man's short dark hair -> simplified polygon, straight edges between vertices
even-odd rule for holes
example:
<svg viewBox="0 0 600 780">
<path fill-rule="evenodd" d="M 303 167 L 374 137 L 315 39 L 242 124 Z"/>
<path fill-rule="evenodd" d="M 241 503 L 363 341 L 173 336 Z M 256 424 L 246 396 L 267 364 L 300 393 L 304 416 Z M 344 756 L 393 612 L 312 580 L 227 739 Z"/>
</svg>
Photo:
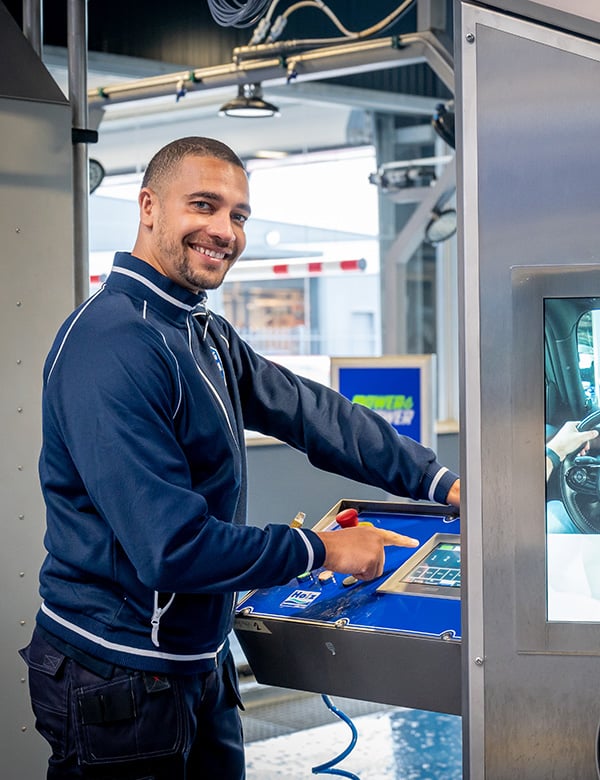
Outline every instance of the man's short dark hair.
<svg viewBox="0 0 600 780">
<path fill-rule="evenodd" d="M 235 152 L 225 144 L 215 139 L 203 137 L 190 136 L 174 140 L 160 149 L 153 157 L 146 168 L 141 187 L 155 188 L 171 174 L 175 167 L 187 156 L 193 156 L 215 158 L 228 162 L 245 170 L 243 163 Z"/>
</svg>

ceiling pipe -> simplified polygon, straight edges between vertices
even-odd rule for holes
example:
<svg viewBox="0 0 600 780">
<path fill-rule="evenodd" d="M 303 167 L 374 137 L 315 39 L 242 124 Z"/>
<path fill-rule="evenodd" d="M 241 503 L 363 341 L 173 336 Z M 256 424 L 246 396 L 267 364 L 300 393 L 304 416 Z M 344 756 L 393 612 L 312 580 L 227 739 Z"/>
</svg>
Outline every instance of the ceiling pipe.
<svg viewBox="0 0 600 780">
<path fill-rule="evenodd" d="M 88 91 L 89 105 L 103 105 L 171 95 L 180 97 L 187 92 L 207 90 L 248 83 L 286 84 L 298 78 L 304 81 L 316 80 L 384 69 L 423 62 L 427 62 L 436 74 L 453 94 L 454 90 L 453 62 L 451 55 L 431 31 L 323 47 L 300 53 L 289 52 L 286 56 L 265 56 L 273 51 L 281 52 L 282 44 L 245 47 L 233 51 L 237 60 L 224 65 L 185 71 L 111 85 Z M 290 50 L 299 42 L 288 42 Z M 253 51 L 255 59 L 250 58 Z"/>
</svg>

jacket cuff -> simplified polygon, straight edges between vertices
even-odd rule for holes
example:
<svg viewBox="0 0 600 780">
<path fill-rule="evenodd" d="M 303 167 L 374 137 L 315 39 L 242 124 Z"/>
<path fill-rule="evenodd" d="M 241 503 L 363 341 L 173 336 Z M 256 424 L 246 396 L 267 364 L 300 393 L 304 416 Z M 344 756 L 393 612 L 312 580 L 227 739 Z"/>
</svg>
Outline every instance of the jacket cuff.
<svg viewBox="0 0 600 780">
<path fill-rule="evenodd" d="M 452 486 L 459 476 L 447 468 L 437 463 L 432 463 L 429 468 L 424 481 L 424 498 L 442 504 L 446 504 L 449 491 Z"/>
<path fill-rule="evenodd" d="M 326 555 L 325 545 L 324 544 L 315 532 L 308 529 L 302 529 L 300 533 L 305 536 L 307 542 L 312 547 L 313 555 L 312 566 L 310 560 L 310 555 L 308 561 L 307 570 L 313 570 L 321 567 L 324 563 Z"/>
</svg>

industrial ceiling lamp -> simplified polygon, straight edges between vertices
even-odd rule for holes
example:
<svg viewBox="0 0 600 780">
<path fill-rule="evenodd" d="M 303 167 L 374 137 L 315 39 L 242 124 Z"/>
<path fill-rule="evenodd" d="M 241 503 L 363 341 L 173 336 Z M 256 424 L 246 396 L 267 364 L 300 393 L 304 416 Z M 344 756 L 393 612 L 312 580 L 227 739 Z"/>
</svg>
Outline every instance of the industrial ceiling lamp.
<svg viewBox="0 0 600 780">
<path fill-rule="evenodd" d="M 99 187 L 103 180 L 106 172 L 100 162 L 92 158 L 90 158 L 88 162 L 89 174 L 89 193 L 92 193 Z"/>
<path fill-rule="evenodd" d="M 427 225 L 425 232 L 425 239 L 429 244 L 436 245 L 450 238 L 456 233 L 457 227 L 457 211 L 453 208 L 442 209 L 434 208 L 431 213 L 431 217 Z"/>
<path fill-rule="evenodd" d="M 237 97 L 221 106 L 219 113 L 220 116 L 226 116 L 242 118 L 256 118 L 278 116 L 280 115 L 278 107 L 264 100 L 261 85 L 257 84 L 239 84 Z"/>
</svg>

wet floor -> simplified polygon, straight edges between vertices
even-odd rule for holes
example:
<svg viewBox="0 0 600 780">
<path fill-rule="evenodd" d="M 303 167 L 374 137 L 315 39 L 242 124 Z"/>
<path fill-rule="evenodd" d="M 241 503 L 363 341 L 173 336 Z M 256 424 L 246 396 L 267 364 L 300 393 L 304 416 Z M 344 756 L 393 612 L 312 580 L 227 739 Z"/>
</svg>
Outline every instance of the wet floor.
<svg viewBox="0 0 600 780">
<path fill-rule="evenodd" d="M 348 724 L 334 715 L 318 695 L 300 694 L 267 706 L 269 711 L 251 705 L 244 716 L 246 736 L 247 780 L 302 780 L 306 778 L 339 776 L 367 780 L 462 780 L 461 718 L 457 716 L 364 703 L 332 697 L 331 702 L 349 717 L 357 731 L 356 744 L 341 762 L 334 761 L 351 745 L 353 734 Z M 263 735 L 270 725 L 276 734 L 262 738 L 256 727 L 262 720 Z M 316 773 L 312 770 L 319 767 L 329 771 Z M 297 713 L 290 714 L 290 707 Z M 339 769 L 342 773 L 334 774 Z"/>
</svg>

